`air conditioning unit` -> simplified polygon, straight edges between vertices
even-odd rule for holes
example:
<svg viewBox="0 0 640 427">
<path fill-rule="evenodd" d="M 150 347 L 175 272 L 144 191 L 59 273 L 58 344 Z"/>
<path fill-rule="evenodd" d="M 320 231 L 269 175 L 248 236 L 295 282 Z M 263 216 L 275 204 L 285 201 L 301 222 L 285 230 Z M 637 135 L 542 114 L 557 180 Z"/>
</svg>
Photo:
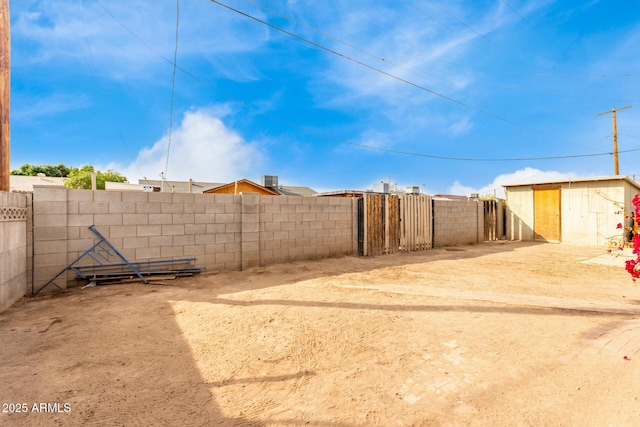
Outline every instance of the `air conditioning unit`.
<svg viewBox="0 0 640 427">
<path fill-rule="evenodd" d="M 411 195 L 419 195 L 420 193 L 420 187 L 418 186 L 407 186 L 405 189 L 405 193 Z"/>
<path fill-rule="evenodd" d="M 381 182 L 375 184 L 373 190 L 375 192 L 380 193 L 389 194 L 390 190 L 390 186 L 388 182 L 381 181 Z"/>
<path fill-rule="evenodd" d="M 262 178 L 262 186 L 268 188 L 277 188 L 278 186 L 278 176 L 270 175 L 263 175 Z"/>
</svg>

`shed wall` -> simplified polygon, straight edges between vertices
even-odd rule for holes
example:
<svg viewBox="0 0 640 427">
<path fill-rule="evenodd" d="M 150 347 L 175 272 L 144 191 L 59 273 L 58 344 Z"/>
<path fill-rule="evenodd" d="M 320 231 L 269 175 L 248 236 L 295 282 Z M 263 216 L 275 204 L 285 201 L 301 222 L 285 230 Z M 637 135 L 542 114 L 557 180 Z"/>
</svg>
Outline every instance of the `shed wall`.
<svg viewBox="0 0 640 427">
<path fill-rule="evenodd" d="M 624 229 L 617 228 L 618 222 L 628 227 L 631 221 L 625 218 L 624 212 L 632 212 L 631 198 L 639 191 L 636 187 L 625 181 L 609 181 L 577 182 L 559 183 L 561 202 L 561 242 L 589 246 L 602 246 L 616 242 L 622 238 Z M 534 219 L 533 190 L 536 186 L 523 186 L 507 188 L 507 238 L 511 240 L 522 240 L 529 241 L 534 239 L 533 229 Z"/>
</svg>

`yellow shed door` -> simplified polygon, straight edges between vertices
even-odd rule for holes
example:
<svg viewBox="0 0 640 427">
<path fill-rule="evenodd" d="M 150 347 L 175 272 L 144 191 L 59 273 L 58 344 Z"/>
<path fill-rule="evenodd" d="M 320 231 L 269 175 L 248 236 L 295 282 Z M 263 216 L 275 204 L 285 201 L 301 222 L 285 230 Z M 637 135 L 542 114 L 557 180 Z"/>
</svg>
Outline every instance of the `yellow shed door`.
<svg viewBox="0 0 640 427">
<path fill-rule="evenodd" d="M 550 189 L 533 189 L 534 201 L 534 240 L 554 241 L 558 242 L 561 240 L 560 215 L 560 188 L 554 188 Z"/>
</svg>

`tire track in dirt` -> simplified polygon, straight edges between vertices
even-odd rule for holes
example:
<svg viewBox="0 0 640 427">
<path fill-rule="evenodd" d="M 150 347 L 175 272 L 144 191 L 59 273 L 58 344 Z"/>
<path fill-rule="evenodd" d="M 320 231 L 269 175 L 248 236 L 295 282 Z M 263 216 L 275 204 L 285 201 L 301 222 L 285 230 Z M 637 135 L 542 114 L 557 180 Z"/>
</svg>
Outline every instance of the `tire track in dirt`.
<svg viewBox="0 0 640 427">
<path fill-rule="evenodd" d="M 381 292 L 434 297 L 464 300 L 470 300 L 503 304 L 566 310 L 593 312 L 612 314 L 623 314 L 640 315 L 640 307 L 629 303 L 618 303 L 607 301 L 583 300 L 533 295 L 509 294 L 484 291 L 466 291 L 440 288 L 418 285 L 387 284 L 377 285 L 354 285 L 336 281 L 326 281 L 333 286 L 351 289 L 372 290 Z"/>
</svg>

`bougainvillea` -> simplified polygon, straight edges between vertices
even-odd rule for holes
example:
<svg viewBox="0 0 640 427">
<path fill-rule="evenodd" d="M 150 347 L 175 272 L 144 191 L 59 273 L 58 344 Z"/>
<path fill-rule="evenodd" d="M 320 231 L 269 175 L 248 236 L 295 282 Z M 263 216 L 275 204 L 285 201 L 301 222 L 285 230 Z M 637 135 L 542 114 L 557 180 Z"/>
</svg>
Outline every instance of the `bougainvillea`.
<svg viewBox="0 0 640 427">
<path fill-rule="evenodd" d="M 626 270 L 632 277 L 634 281 L 640 277 L 640 236 L 634 228 L 633 233 L 633 237 L 632 241 L 633 245 L 633 253 L 637 257 L 634 259 L 627 260 L 625 266 Z M 640 224 L 640 194 L 636 194 L 632 200 L 632 203 L 634 207 L 634 224 Z"/>
</svg>

